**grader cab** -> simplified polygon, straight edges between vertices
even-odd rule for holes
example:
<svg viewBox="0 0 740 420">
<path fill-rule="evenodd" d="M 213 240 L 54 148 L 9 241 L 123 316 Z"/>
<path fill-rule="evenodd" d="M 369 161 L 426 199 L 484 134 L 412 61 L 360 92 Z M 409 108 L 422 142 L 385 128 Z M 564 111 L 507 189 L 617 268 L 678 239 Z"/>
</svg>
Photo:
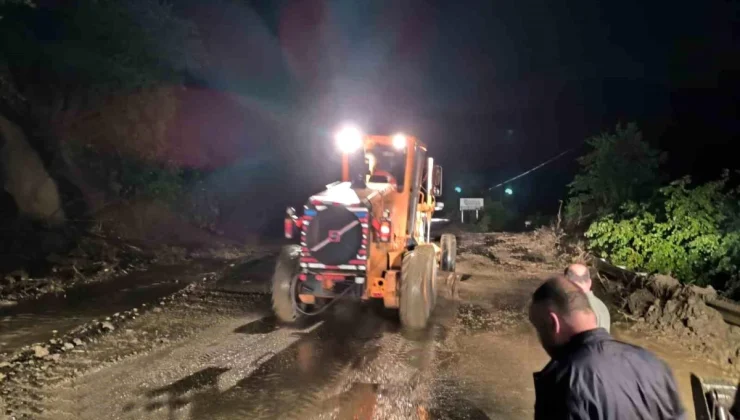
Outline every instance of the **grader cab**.
<svg viewBox="0 0 740 420">
<path fill-rule="evenodd" d="M 285 236 L 300 243 L 285 247 L 278 260 L 272 282 L 272 301 L 275 314 L 282 322 L 293 322 L 302 317 L 318 314 L 338 299 L 381 300 L 386 308 L 398 309 L 402 325 L 411 328 L 424 328 L 436 303 L 436 278 L 439 265 L 444 271 L 455 271 L 456 241 L 454 235 L 443 235 L 439 247 L 430 241 L 430 231 L 433 211 L 443 208 L 435 199 L 442 194 L 442 170 L 427 154 L 427 147 L 415 138 L 401 134 L 390 136 L 363 135 L 357 128 L 348 127 L 340 131 L 335 138 L 342 155 L 342 180 L 328 185 L 324 191 L 310 197 L 300 217 L 291 207 L 287 211 L 285 222 Z"/>
</svg>

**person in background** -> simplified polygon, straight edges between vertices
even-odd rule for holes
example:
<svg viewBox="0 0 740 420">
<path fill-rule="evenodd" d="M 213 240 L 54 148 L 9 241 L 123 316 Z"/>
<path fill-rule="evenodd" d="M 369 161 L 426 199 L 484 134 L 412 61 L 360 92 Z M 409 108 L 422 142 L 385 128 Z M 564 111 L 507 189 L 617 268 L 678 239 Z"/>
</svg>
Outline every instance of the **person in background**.
<svg viewBox="0 0 740 420">
<path fill-rule="evenodd" d="M 543 370 L 534 374 L 536 400 L 535 405 L 535 420 L 552 419 L 582 420 L 589 419 L 610 420 L 623 419 L 662 420 L 677 419 L 686 420 L 686 412 L 681 404 L 674 377 L 667 365 L 647 350 L 615 340 L 603 328 L 598 328 L 595 317 L 585 294 L 580 288 L 563 276 L 559 276 L 547 280 L 534 292 L 529 312 L 529 319 L 536 329 L 541 345 L 552 359 Z"/>
<path fill-rule="evenodd" d="M 582 264 L 571 264 L 565 271 L 566 277 L 584 291 L 588 299 L 588 301 L 596 316 L 598 326 L 605 329 L 610 333 L 610 314 L 608 309 L 604 302 L 594 295 L 592 289 L 592 281 L 590 277 L 589 268 Z"/>
</svg>

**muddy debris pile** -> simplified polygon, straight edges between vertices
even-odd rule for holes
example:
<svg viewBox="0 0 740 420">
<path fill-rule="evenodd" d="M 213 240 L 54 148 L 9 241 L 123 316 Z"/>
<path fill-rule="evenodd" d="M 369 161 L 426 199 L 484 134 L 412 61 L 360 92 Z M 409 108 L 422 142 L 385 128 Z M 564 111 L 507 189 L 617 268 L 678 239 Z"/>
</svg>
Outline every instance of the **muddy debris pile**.
<svg viewBox="0 0 740 420">
<path fill-rule="evenodd" d="M 636 282 L 636 288 L 622 288 L 623 298 L 623 310 L 638 321 L 632 328 L 636 330 L 649 330 L 670 338 L 677 338 L 691 350 L 700 353 L 724 367 L 740 372 L 740 328 L 729 325 L 723 319 L 721 313 L 706 304 L 717 297 L 717 292 L 710 286 L 705 288 L 694 285 L 685 285 L 670 276 L 656 275 L 646 280 Z"/>
<path fill-rule="evenodd" d="M 461 233 L 458 242 L 458 254 L 468 253 L 485 257 L 490 259 L 495 262 L 500 262 L 496 255 L 495 255 L 493 247 L 499 242 L 495 234 L 469 233 Z"/>
<path fill-rule="evenodd" d="M 12 305 L 18 300 L 35 298 L 48 293 L 62 292 L 68 288 L 77 284 L 99 282 L 144 269 L 154 263 L 165 264 L 176 264 L 189 259 L 188 251 L 183 248 L 166 246 L 148 247 L 136 245 L 113 238 L 91 235 L 79 238 L 75 245 L 64 252 L 51 252 L 28 261 L 23 268 L 0 271 L 0 306 Z"/>
<path fill-rule="evenodd" d="M 561 256 L 558 246 L 558 234 L 552 228 L 540 228 L 535 231 L 517 234 L 501 232 L 493 233 L 468 233 L 462 234 L 458 241 L 458 254 L 465 258 L 465 254 L 484 257 L 498 265 L 506 266 L 512 269 L 521 269 L 529 267 L 543 267 L 561 263 Z"/>
</svg>

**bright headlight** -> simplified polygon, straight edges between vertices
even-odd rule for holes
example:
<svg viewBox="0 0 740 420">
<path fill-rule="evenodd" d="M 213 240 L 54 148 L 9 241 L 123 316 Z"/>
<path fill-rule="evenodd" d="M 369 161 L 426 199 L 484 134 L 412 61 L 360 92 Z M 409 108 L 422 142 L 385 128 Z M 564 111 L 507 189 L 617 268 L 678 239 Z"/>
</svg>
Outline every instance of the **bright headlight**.
<svg viewBox="0 0 740 420">
<path fill-rule="evenodd" d="M 348 126 L 341 129 L 335 136 L 335 140 L 339 149 L 345 153 L 353 153 L 362 147 L 363 143 L 363 136 L 361 131 L 356 126 Z"/>
<path fill-rule="evenodd" d="M 395 135 L 394 136 L 392 140 L 394 148 L 401 150 L 405 148 L 406 146 L 407 140 L 405 135 L 400 133 Z"/>
</svg>

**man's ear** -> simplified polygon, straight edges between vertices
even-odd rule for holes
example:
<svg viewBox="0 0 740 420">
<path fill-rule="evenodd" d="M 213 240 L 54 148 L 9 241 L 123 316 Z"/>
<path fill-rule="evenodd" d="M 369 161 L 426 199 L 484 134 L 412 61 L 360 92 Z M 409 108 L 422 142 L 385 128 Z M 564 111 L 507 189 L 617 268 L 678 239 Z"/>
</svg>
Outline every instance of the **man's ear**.
<svg viewBox="0 0 740 420">
<path fill-rule="evenodd" d="M 561 327 L 562 329 L 561 323 L 559 317 L 556 313 L 552 312 L 548 312 L 548 317 L 550 329 L 554 334 L 557 334 L 561 332 Z"/>
</svg>

